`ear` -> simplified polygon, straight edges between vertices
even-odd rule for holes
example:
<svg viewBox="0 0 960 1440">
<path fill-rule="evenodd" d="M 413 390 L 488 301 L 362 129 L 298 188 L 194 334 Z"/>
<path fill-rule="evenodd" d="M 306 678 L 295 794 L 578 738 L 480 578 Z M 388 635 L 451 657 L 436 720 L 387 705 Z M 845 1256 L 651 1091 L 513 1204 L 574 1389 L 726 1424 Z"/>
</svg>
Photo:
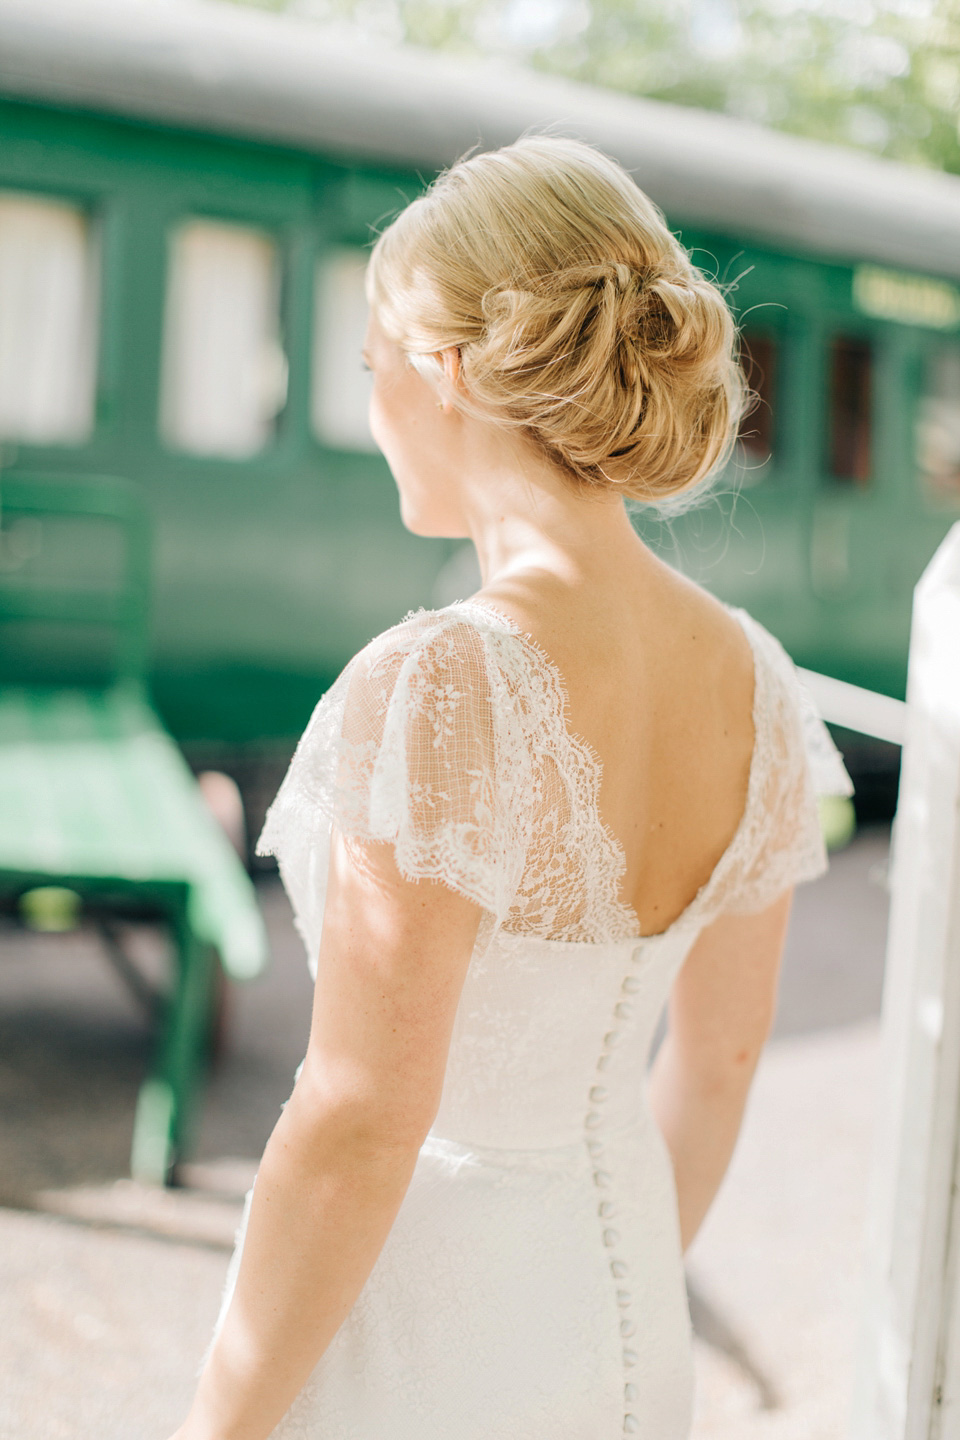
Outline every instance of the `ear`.
<svg viewBox="0 0 960 1440">
<path fill-rule="evenodd" d="M 443 392 L 443 398 L 440 404 L 444 412 L 450 414 L 454 408 L 452 397 L 461 387 L 461 357 L 459 347 L 450 346 L 438 353 L 442 363 L 444 383 Z"/>
</svg>

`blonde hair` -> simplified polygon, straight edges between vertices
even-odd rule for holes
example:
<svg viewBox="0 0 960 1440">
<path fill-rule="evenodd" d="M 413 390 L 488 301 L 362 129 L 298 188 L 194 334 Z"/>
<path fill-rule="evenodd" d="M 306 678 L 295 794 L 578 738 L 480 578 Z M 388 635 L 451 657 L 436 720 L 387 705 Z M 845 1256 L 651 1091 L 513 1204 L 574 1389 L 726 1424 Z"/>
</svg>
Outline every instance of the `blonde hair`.
<svg viewBox="0 0 960 1440">
<path fill-rule="evenodd" d="M 718 468 L 729 453 L 744 406 L 745 387 L 736 355 L 736 328 L 722 292 L 697 269 L 655 206 L 618 163 L 582 141 L 538 135 L 461 161 L 442 174 L 387 227 L 374 246 L 367 277 L 368 296 L 379 321 L 423 376 L 440 388 L 444 371 L 436 352 L 458 346 L 464 387 L 455 403 L 526 434 L 571 477 L 588 489 L 616 490 L 637 500 L 655 503 L 692 488 Z"/>
</svg>

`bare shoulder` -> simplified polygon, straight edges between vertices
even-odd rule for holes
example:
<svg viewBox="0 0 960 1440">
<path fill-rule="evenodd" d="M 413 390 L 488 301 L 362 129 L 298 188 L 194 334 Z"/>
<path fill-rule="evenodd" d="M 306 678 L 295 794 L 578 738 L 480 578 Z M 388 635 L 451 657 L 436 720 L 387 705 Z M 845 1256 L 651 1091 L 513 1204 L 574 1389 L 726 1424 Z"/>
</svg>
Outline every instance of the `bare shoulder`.
<svg viewBox="0 0 960 1440">
<path fill-rule="evenodd" d="M 725 688 L 732 695 L 752 692 L 754 681 L 754 650 L 744 626 L 733 611 L 700 585 L 664 565 L 661 580 L 665 605 L 659 617 L 665 642 L 683 645 L 687 632 L 698 653 L 698 663 L 705 666 L 708 674 L 722 679 Z"/>
<path fill-rule="evenodd" d="M 616 676 L 618 685 L 635 674 L 649 696 L 659 677 L 674 695 L 686 694 L 687 684 L 700 694 L 717 687 L 736 713 L 749 712 L 754 679 L 753 645 L 735 613 L 698 584 L 647 552 L 635 566 L 599 576 L 587 583 L 571 585 L 548 575 L 516 579 L 483 589 L 477 596 L 503 611 L 523 631 L 532 636 L 555 661 L 574 693 L 581 682 L 596 693 L 606 675 Z"/>
</svg>

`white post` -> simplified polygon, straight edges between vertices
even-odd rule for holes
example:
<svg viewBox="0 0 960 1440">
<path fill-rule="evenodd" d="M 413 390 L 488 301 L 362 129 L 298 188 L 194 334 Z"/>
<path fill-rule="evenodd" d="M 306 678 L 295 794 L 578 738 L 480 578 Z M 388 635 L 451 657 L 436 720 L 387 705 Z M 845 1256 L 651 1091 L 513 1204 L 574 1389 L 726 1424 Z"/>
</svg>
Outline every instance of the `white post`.
<svg viewBox="0 0 960 1440">
<path fill-rule="evenodd" d="M 892 856 L 890 922 L 882 1016 L 881 1076 L 873 1184 L 867 1227 L 867 1283 L 851 1432 L 855 1440 L 960 1440 L 960 1214 L 958 1160 L 960 1132 L 960 523 L 954 525 L 926 570 L 915 592 L 909 659 L 906 733 Z"/>
</svg>

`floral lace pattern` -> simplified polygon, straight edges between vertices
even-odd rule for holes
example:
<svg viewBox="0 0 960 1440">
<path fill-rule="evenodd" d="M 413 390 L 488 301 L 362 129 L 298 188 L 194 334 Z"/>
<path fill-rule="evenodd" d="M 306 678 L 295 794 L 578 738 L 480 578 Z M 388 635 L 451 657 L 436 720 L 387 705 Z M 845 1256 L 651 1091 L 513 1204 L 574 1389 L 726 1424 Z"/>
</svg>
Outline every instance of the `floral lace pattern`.
<svg viewBox="0 0 960 1440">
<path fill-rule="evenodd" d="M 439 610 L 417 610 L 360 651 L 317 705 L 259 838 L 258 854 L 275 853 L 310 955 L 319 943 L 331 822 L 350 838 L 393 842 L 398 869 L 409 878 L 440 879 L 484 908 L 477 946 L 484 950 L 498 930 L 544 939 L 598 944 L 641 936 L 637 915 L 618 896 L 626 856 L 598 812 L 601 764 L 588 745 L 567 729 L 564 682 L 547 655 L 512 620 L 483 601 L 468 599 Z M 754 748 L 745 808 L 738 829 L 706 884 L 670 928 L 700 928 L 720 913 L 760 910 L 791 884 L 817 876 L 827 867 L 816 802 L 818 794 L 851 794 L 852 787 L 831 738 L 780 643 L 744 611 L 732 610 L 751 642 L 755 661 Z"/>
</svg>

